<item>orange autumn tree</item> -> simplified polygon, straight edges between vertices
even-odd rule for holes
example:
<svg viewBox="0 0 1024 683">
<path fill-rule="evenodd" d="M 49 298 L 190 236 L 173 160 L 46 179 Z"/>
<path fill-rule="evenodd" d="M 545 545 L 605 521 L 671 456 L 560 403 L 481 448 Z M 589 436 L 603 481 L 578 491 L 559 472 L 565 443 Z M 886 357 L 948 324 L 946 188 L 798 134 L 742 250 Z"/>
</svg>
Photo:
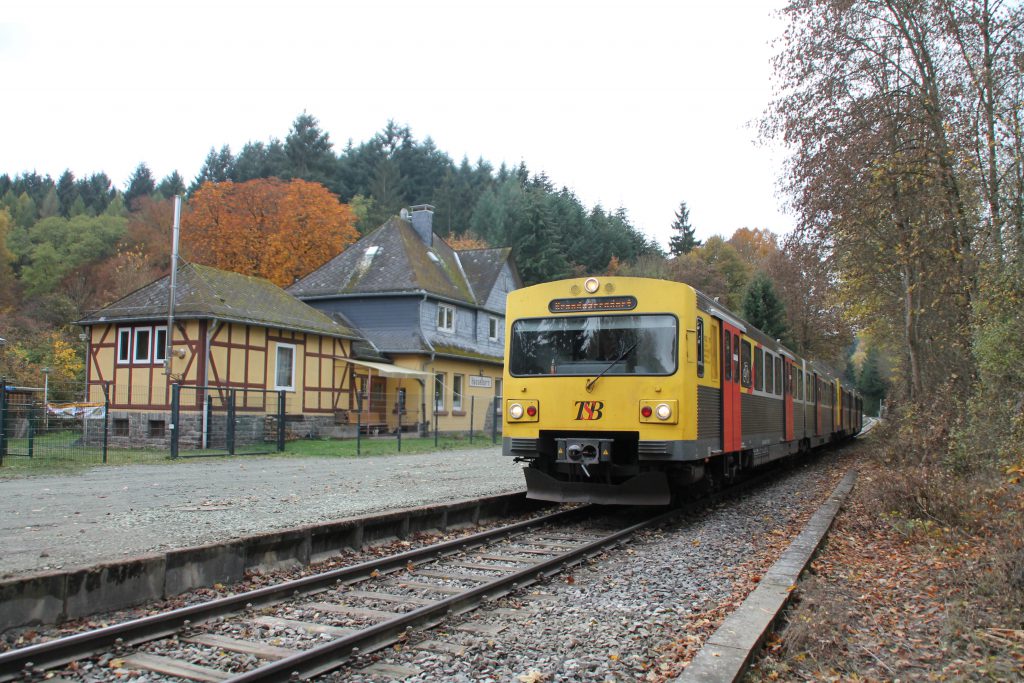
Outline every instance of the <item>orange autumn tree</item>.
<svg viewBox="0 0 1024 683">
<path fill-rule="evenodd" d="M 275 177 L 241 182 L 204 183 L 192 196 L 182 220 L 181 235 L 183 256 L 190 261 L 240 273 L 265 278 L 279 286 L 286 287 L 332 258 L 358 239 L 353 210 L 318 183 L 295 179 L 286 182 Z"/>
</svg>

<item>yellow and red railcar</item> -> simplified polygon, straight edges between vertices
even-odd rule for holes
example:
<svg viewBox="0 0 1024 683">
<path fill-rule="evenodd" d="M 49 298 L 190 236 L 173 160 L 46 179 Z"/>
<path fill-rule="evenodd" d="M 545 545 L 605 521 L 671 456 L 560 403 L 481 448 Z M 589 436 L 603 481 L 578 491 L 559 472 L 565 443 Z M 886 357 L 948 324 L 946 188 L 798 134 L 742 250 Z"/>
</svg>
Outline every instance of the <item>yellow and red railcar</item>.
<svg viewBox="0 0 1024 683">
<path fill-rule="evenodd" d="M 503 453 L 524 462 L 529 498 L 613 504 L 667 504 L 685 485 L 703 480 L 723 484 L 747 469 L 852 435 L 860 429 L 859 399 L 825 367 L 802 359 L 692 287 L 682 283 L 641 278 L 593 277 L 551 282 L 513 291 L 507 299 Z"/>
</svg>

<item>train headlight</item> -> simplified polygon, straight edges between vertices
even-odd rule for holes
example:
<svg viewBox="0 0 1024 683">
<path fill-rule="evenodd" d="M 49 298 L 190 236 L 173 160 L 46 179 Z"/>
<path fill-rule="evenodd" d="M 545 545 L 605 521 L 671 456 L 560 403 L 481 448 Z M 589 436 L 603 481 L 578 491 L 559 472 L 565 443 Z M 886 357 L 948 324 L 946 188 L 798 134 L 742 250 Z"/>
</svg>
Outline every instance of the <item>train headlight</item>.
<svg viewBox="0 0 1024 683">
<path fill-rule="evenodd" d="M 521 419 L 524 413 L 524 407 L 518 403 L 514 403 L 509 408 L 509 416 L 513 419 Z"/>
<path fill-rule="evenodd" d="M 588 278 L 584 283 L 584 287 L 587 292 L 592 294 L 598 291 L 600 284 L 598 278 Z"/>
<path fill-rule="evenodd" d="M 660 424 L 677 424 L 679 420 L 678 401 L 673 399 L 669 400 L 662 399 L 658 400 L 644 399 L 640 401 L 639 410 L 639 422 L 643 423 Z"/>
</svg>

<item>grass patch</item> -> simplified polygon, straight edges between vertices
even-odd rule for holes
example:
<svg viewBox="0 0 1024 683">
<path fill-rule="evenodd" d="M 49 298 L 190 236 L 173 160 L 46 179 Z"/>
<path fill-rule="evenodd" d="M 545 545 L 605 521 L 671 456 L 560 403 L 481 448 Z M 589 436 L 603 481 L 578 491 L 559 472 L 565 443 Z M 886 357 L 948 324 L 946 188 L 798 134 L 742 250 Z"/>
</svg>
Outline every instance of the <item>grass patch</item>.
<svg viewBox="0 0 1024 683">
<path fill-rule="evenodd" d="M 0 470 L 0 479 L 24 476 L 73 474 L 92 467 L 107 465 L 146 464 L 173 464 L 224 457 L 224 450 L 180 450 L 178 460 L 171 460 L 168 449 L 133 449 L 108 447 L 105 462 L 102 447 L 81 445 L 78 433 L 57 433 L 36 436 L 30 445 L 28 439 L 8 439 L 8 450 Z M 288 458 L 321 457 L 368 457 L 384 455 L 428 453 L 438 451 L 492 447 L 491 437 L 476 436 L 471 442 L 468 435 L 457 435 L 438 436 L 436 446 L 434 437 L 402 437 L 400 452 L 398 440 L 394 436 L 380 437 L 363 437 L 357 446 L 356 439 L 303 439 L 285 442 L 285 452 L 276 452 L 274 443 L 261 443 L 250 446 L 238 446 L 235 457 L 265 457 Z"/>
<path fill-rule="evenodd" d="M 472 442 L 464 435 L 439 436 L 436 444 L 433 436 L 427 437 L 403 437 L 401 441 L 401 454 L 413 454 L 439 451 L 489 447 L 493 445 L 490 437 L 475 437 Z M 285 455 L 335 457 L 357 457 L 357 445 L 355 439 L 338 440 L 322 439 L 287 441 L 284 454 L 274 453 L 270 455 Z M 397 439 L 391 435 L 387 437 L 365 437 L 360 440 L 358 455 L 365 456 L 399 454 Z"/>
</svg>

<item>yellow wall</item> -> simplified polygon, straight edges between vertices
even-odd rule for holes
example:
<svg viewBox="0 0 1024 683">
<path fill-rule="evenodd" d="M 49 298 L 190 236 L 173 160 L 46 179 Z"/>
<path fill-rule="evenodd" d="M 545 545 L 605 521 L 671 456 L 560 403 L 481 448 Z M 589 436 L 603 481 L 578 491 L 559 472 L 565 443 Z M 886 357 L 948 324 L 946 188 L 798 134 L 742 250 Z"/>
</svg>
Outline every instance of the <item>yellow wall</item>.
<svg viewBox="0 0 1024 683">
<path fill-rule="evenodd" d="M 486 415 L 497 387 L 502 379 L 503 366 L 486 362 L 441 358 L 430 361 L 428 357 L 417 355 L 396 355 L 393 360 L 396 366 L 430 374 L 422 383 L 418 379 L 389 377 L 386 381 L 386 419 L 390 429 L 397 427 L 398 418 L 395 407 L 399 388 L 406 389 L 406 412 L 402 419 L 403 425 L 410 425 L 424 418 L 433 430 L 434 422 L 434 374 L 441 373 L 445 374 L 444 410 L 438 413 L 437 422 L 439 431 L 469 431 L 471 406 L 474 429 L 481 429 L 485 426 Z M 463 377 L 463 389 L 462 410 L 453 410 L 453 377 L 457 374 Z M 490 387 L 470 386 L 470 376 L 489 379 Z M 356 367 L 356 373 L 366 376 L 366 368 Z M 476 383 L 485 384 L 487 380 L 472 380 Z M 424 406 L 427 415 L 422 418 Z M 377 373 L 371 370 L 375 378 Z"/>
<path fill-rule="evenodd" d="M 118 324 L 95 325 L 90 329 L 89 399 L 95 402 L 103 402 L 102 384 L 110 383 L 112 406 L 124 409 L 152 409 L 170 407 L 169 381 L 194 386 L 203 385 L 274 390 L 277 347 L 281 344 L 294 345 L 295 361 L 293 377 L 294 390 L 287 392 L 288 413 L 325 413 L 348 407 L 349 373 L 336 369 L 335 358 L 349 356 L 351 341 L 318 335 L 242 324 L 181 320 L 175 321 L 169 379 L 161 362 L 118 363 Z M 277 402 L 264 400 L 262 394 L 240 394 L 239 408 L 268 405 L 275 410 Z M 132 323 L 131 328 L 163 327 L 163 323 Z"/>
</svg>

